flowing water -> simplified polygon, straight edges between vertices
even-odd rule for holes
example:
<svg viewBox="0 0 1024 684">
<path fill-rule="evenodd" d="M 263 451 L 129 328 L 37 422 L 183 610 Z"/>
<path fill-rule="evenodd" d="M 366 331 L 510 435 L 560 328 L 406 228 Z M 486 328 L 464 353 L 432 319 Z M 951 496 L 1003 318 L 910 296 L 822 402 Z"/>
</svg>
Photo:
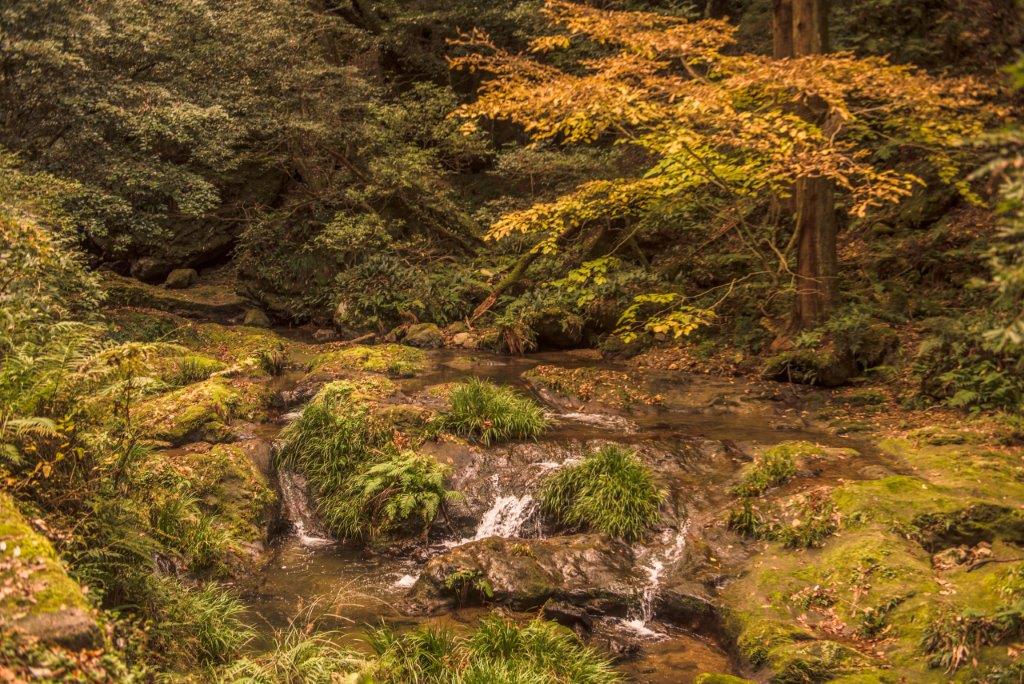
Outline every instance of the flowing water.
<svg viewBox="0 0 1024 684">
<path fill-rule="evenodd" d="M 636 447 L 667 488 L 666 527 L 634 547 L 635 602 L 624 617 L 602 619 L 594 641 L 637 642 L 641 653 L 618 666 L 633 682 L 686 683 L 702 671 L 735 671 L 732 662 L 711 634 L 691 633 L 658 615 L 658 598 L 668 585 L 692 578 L 687 538 L 696 528 L 693 517 L 719 515 L 739 463 L 736 458 L 737 445 L 776 443 L 787 439 L 836 440 L 803 427 L 796 412 L 767 399 L 752 410 L 737 411 L 731 397 L 749 391 L 725 380 L 653 376 L 650 384 L 666 397 L 666 406 L 626 412 L 607 407 L 566 407 L 551 403 L 550 397 L 532 391 L 521 374 L 539 363 L 576 367 L 597 362 L 570 353 L 521 358 L 442 351 L 431 354 L 431 370 L 417 378 L 400 382 L 401 402 L 414 401 L 430 386 L 473 376 L 516 386 L 546 402 L 552 429 L 537 443 L 477 450 L 436 442 L 423 447 L 453 467 L 453 486 L 466 494 L 463 514 L 425 548 L 405 553 L 379 553 L 332 541 L 316 522 L 302 478 L 295 473 L 279 472 L 283 511 L 293 532 L 277 541 L 272 559 L 250 593 L 253 610 L 267 625 L 266 634 L 316 613 L 323 626 L 349 629 L 355 636 L 363 626 L 386 620 L 398 626 L 440 621 L 460 625 L 471 624 L 480 609 L 459 610 L 434 618 L 403 616 L 401 601 L 418 580 L 428 558 L 489 537 L 536 539 L 545 535 L 534 494 L 544 474 L 581 458 L 586 451 L 601 443 L 620 442 Z"/>
</svg>

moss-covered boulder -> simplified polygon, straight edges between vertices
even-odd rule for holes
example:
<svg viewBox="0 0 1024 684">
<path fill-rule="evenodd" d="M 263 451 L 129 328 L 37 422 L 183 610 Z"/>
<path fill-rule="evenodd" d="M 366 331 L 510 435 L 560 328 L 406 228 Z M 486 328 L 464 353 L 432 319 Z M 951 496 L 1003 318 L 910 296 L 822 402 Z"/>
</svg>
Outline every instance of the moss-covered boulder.
<svg viewBox="0 0 1024 684">
<path fill-rule="evenodd" d="M 313 359 L 309 367 L 311 373 L 342 377 L 354 370 L 381 373 L 395 378 L 411 377 L 423 371 L 426 366 L 426 355 L 420 350 L 409 346 L 394 344 L 384 344 L 371 346 L 357 345 L 320 354 Z"/>
<path fill-rule="evenodd" d="M 234 558 L 250 559 L 261 549 L 276 514 L 277 494 L 269 480 L 245 448 L 240 445 L 199 443 L 185 448 L 158 452 L 153 461 L 155 471 L 174 484 L 171 490 L 188 492 L 196 501 L 200 512 L 206 517 L 224 544 L 224 551 Z"/>
<path fill-rule="evenodd" d="M 1024 637 L 1024 562 L 1018 561 L 1021 535 L 1019 504 L 1024 498 L 1019 455 L 1006 450 L 988 451 L 968 445 L 929 445 L 922 439 L 883 440 L 880 447 L 904 474 L 841 484 L 829 494 L 841 529 L 811 550 L 789 550 L 781 543 L 770 542 L 751 560 L 743 577 L 725 587 L 721 598 L 731 610 L 735 639 L 745 660 L 771 674 L 771 681 L 922 682 L 997 680 L 1011 671 L 1012 657 L 1006 646 Z"/>
<path fill-rule="evenodd" d="M 135 408 L 135 419 L 146 435 L 154 439 L 177 445 L 192 441 L 229 441 L 232 435 L 228 426 L 233 418 L 255 419 L 259 417 L 268 400 L 265 387 L 253 381 L 237 378 L 214 377 L 207 380 L 189 385 L 146 401 Z"/>
<path fill-rule="evenodd" d="M 405 344 L 419 348 L 429 349 L 442 347 L 444 344 L 444 338 L 440 329 L 436 324 L 430 323 L 423 323 L 410 326 L 406 331 L 403 340 Z"/>
<path fill-rule="evenodd" d="M 569 601 L 577 605 L 586 605 L 602 613 L 622 615 L 634 604 L 637 588 L 643 581 L 634 574 L 631 551 L 628 545 L 597 535 L 573 535 L 543 539 L 509 539 L 494 537 L 466 543 L 430 560 L 409 594 L 408 607 L 416 612 L 435 612 L 454 605 L 493 602 L 508 605 L 518 610 L 537 610 L 549 599 Z"/>
<path fill-rule="evenodd" d="M 94 647 L 100 643 L 101 635 L 92 611 L 79 584 L 70 578 L 49 541 L 30 526 L 8 494 L 0 492 L 0 631 L 12 630 L 45 643 L 78 649 Z"/>
</svg>

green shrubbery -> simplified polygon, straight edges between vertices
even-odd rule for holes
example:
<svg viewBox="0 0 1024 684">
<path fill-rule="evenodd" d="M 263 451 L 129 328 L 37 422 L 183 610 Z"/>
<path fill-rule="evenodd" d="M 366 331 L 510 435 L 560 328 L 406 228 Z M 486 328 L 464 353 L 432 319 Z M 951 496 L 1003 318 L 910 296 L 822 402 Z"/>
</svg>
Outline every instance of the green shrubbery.
<svg viewBox="0 0 1024 684">
<path fill-rule="evenodd" d="M 451 393 L 449 408 L 433 423 L 436 429 L 477 440 L 486 445 L 520 439 L 536 439 L 548 425 L 540 407 L 532 400 L 519 394 L 510 388 L 474 378 L 458 385 Z"/>
<path fill-rule="evenodd" d="M 409 450 L 400 450 L 393 442 L 390 427 L 371 414 L 369 407 L 354 397 L 355 386 L 345 381 L 328 384 L 303 411 L 302 416 L 284 431 L 278 462 L 303 474 L 314 491 L 317 511 L 329 529 L 341 537 L 359 539 L 379 538 L 395 531 L 405 522 L 418 518 L 425 534 L 445 503 L 458 495 L 443 487 L 447 469 L 432 458 Z"/>
<path fill-rule="evenodd" d="M 476 630 L 467 637 L 457 637 L 446 630 L 427 627 L 400 634 L 384 626 L 370 633 L 368 640 L 377 657 L 370 667 L 370 674 L 382 681 L 407 682 L 428 682 L 443 684 L 537 684 L 553 682 L 571 682 L 575 684 L 608 684 L 621 681 L 609 664 L 592 650 L 582 645 L 573 633 L 555 623 L 537 620 L 521 626 L 497 615 L 482 619 Z"/>
<path fill-rule="evenodd" d="M 635 452 L 619 446 L 607 446 L 585 458 L 581 463 L 563 467 L 546 480 L 540 493 L 542 510 L 560 523 L 572 527 L 582 527 L 596 530 L 614 537 L 637 539 L 660 520 L 659 508 L 664 496 L 655 485 L 651 472 L 637 458 Z"/>
</svg>

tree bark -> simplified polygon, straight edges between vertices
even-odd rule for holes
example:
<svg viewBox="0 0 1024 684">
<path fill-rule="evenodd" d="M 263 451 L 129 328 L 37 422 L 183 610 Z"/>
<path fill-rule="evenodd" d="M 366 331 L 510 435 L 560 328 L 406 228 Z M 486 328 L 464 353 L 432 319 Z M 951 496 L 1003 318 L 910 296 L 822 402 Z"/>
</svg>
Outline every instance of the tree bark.
<svg viewBox="0 0 1024 684">
<path fill-rule="evenodd" d="M 799 330 L 819 325 L 827 318 L 835 297 L 835 284 L 837 273 L 835 193 L 833 183 L 825 178 L 809 177 L 796 181 L 794 196 L 797 238 L 796 300 L 793 324 Z M 790 56 L 797 57 L 823 53 L 829 51 L 828 16 L 828 0 L 775 0 L 774 39 L 775 56 L 779 58 Z M 827 111 L 823 103 L 812 103 L 802 112 L 805 117 L 823 126 Z M 785 37 L 787 13 L 790 27 L 789 36 Z"/>
<path fill-rule="evenodd" d="M 773 56 L 777 59 L 783 59 L 793 57 L 793 17 L 792 0 L 773 0 Z"/>
</svg>

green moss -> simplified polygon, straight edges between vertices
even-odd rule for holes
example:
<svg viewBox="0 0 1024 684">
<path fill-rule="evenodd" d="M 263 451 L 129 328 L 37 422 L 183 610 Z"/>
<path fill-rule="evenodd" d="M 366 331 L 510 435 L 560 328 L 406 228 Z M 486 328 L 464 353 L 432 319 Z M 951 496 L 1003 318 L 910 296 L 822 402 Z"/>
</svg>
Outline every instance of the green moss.
<svg viewBox="0 0 1024 684">
<path fill-rule="evenodd" d="M 203 511 L 212 517 L 214 525 L 225 532 L 229 543 L 236 548 L 242 544 L 261 541 L 265 538 L 269 513 L 278 497 L 266 478 L 243 449 L 235 445 L 219 444 L 205 450 L 177 450 L 160 454 L 158 469 L 174 478 L 197 498 Z"/>
<path fill-rule="evenodd" d="M 394 344 L 386 344 L 371 346 L 355 346 L 318 355 L 311 362 L 309 370 L 313 372 L 342 374 L 346 371 L 359 370 L 385 374 L 394 377 L 411 377 L 423 371 L 426 365 L 426 356 L 423 351 L 412 347 Z"/>
<path fill-rule="evenodd" d="M 718 673 L 703 673 L 694 680 L 694 684 L 753 684 L 753 680 L 746 679 L 728 674 Z"/>
<path fill-rule="evenodd" d="M 6 590 L 0 594 L 0 626 L 26 615 L 35 616 L 70 608 L 89 609 L 79 585 L 69 577 L 51 544 L 46 538 L 34 531 L 24 518 L 9 495 L 0 491 L 0 586 Z"/>
<path fill-rule="evenodd" d="M 227 423 L 235 417 L 254 418 L 259 416 L 268 398 L 264 387 L 256 383 L 239 378 L 231 379 L 216 377 L 184 387 L 141 403 L 135 410 L 135 420 L 147 435 L 155 439 L 177 444 L 200 438 L 212 441 L 222 440 L 228 433 Z"/>
<path fill-rule="evenodd" d="M 741 481 L 734 491 L 741 496 L 759 496 L 770 488 L 782 485 L 789 481 L 797 471 L 796 458 L 820 454 L 822 449 L 808 442 L 786 442 L 767 449 L 758 456 L 750 466 L 744 469 Z"/>
</svg>

